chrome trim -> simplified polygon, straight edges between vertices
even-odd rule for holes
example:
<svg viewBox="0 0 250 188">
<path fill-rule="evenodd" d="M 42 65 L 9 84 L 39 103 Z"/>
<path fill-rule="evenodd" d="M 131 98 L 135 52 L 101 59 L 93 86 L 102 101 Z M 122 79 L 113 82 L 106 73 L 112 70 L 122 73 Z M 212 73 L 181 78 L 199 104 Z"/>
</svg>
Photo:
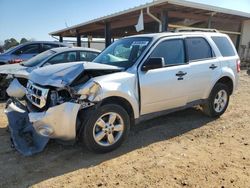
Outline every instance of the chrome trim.
<svg viewBox="0 0 250 188">
<path fill-rule="evenodd" d="M 40 87 L 36 85 L 30 81 L 29 81 L 27 85 L 27 89 L 26 94 L 27 99 L 34 105 L 39 108 L 43 108 L 46 104 L 47 99 L 48 95 L 49 89 L 47 89 Z"/>
</svg>

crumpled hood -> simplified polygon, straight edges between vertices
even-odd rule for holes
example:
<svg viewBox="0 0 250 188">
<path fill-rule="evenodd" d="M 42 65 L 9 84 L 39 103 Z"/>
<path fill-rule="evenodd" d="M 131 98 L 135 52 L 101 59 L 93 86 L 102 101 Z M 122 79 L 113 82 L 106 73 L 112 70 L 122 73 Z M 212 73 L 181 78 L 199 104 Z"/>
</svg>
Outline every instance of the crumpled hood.
<svg viewBox="0 0 250 188">
<path fill-rule="evenodd" d="M 19 64 L 6 64 L 8 65 L 4 65 L 0 66 L 0 74 L 13 75 L 16 77 L 28 78 L 29 72 L 31 72 L 31 70 L 27 67 L 23 66 Z"/>
<path fill-rule="evenodd" d="M 91 62 L 73 62 L 71 63 L 65 63 L 53 65 L 50 65 L 45 67 L 39 68 L 31 72 L 30 76 L 29 74 L 29 79 L 33 82 L 40 85 L 45 86 L 64 87 L 69 85 L 81 74 L 85 71 L 88 70 L 109 70 L 120 71 L 123 69 L 118 67 L 109 65 L 102 64 Z"/>
</svg>

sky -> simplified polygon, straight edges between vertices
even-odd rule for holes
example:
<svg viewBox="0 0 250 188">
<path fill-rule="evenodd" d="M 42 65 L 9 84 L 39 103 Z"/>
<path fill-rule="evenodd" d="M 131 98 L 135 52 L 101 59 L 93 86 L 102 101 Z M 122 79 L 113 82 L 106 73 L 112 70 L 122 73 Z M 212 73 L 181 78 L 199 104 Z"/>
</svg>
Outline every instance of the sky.
<svg viewBox="0 0 250 188">
<path fill-rule="evenodd" d="M 4 40 L 12 37 L 19 40 L 23 37 L 35 40 L 55 40 L 47 33 L 65 28 L 66 26 L 70 26 L 94 19 L 103 16 L 137 6 L 148 2 L 152 2 L 152 0 L 0 0 L 0 43 L 3 43 Z M 250 0 L 189 0 L 191 1 L 222 7 L 250 13 Z"/>
</svg>

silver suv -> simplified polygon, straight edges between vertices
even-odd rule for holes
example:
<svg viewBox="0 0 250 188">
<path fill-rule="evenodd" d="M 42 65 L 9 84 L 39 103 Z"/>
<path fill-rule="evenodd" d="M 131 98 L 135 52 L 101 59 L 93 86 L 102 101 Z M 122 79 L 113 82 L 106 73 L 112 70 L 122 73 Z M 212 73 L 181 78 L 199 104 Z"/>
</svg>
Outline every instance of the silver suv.
<svg viewBox="0 0 250 188">
<path fill-rule="evenodd" d="M 10 128 L 14 122 L 22 122 L 17 126 L 32 126 L 37 134 L 46 138 L 51 138 L 65 140 L 83 140 L 88 149 L 97 152 L 107 152 L 119 147 L 129 133 L 131 125 L 150 118 L 197 105 L 201 105 L 205 114 L 214 117 L 220 117 L 227 108 L 230 96 L 237 87 L 240 68 L 240 61 L 233 44 L 227 35 L 215 32 L 181 32 L 177 33 L 163 33 L 139 35 L 124 38 L 115 42 L 101 53 L 93 62 L 82 62 L 53 65 L 38 69 L 32 72 L 26 90 L 26 106 L 15 99 L 9 101 L 6 110 Z M 18 84 L 14 83 L 7 91 L 14 97 L 22 97 L 25 93 L 20 89 Z M 20 112 L 27 121 L 14 121 L 21 117 Z M 18 113 L 15 116 L 12 112 Z"/>
</svg>

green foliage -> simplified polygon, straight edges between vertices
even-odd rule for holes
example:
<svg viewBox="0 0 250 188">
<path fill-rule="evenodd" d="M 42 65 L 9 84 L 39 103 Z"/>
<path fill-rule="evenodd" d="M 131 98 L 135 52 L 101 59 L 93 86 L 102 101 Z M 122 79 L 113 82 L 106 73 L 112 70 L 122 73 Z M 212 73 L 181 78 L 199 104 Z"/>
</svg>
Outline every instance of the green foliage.
<svg viewBox="0 0 250 188">
<path fill-rule="evenodd" d="M 0 53 L 3 53 L 4 51 L 4 49 L 2 45 L 0 45 Z"/>
<path fill-rule="evenodd" d="M 22 44 L 27 42 L 29 41 L 25 38 L 23 38 L 20 40 L 20 44 Z"/>
<path fill-rule="evenodd" d="M 21 44 L 28 42 L 30 40 L 25 39 L 27 38 L 23 38 L 20 40 L 20 44 L 15 38 L 9 38 L 11 39 L 7 39 L 4 41 L 4 45 L 2 46 L 4 50 L 6 50 L 10 48 L 18 45 Z"/>
<path fill-rule="evenodd" d="M 18 43 L 17 40 L 13 38 L 11 38 L 4 41 L 4 46 L 3 46 L 5 50 L 6 50 L 14 46 L 15 46 L 19 45 L 19 41 Z"/>
</svg>

